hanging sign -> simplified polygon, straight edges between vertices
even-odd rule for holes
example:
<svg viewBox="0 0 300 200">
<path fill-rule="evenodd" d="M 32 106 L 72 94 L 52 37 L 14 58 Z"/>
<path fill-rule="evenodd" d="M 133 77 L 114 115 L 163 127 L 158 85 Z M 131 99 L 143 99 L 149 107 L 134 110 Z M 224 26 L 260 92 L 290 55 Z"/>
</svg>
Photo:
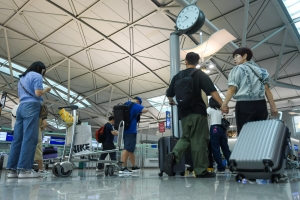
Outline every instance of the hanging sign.
<svg viewBox="0 0 300 200">
<path fill-rule="evenodd" d="M 165 122 L 159 122 L 159 132 L 161 133 L 165 132 Z"/>
<path fill-rule="evenodd" d="M 167 129 L 171 129 L 171 116 L 170 111 L 166 111 L 166 127 Z"/>
</svg>

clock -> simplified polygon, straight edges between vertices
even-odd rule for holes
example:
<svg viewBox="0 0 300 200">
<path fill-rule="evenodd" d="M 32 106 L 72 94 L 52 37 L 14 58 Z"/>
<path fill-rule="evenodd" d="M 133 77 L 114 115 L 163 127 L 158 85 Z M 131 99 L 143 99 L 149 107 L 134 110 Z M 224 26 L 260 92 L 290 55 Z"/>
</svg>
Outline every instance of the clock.
<svg viewBox="0 0 300 200">
<path fill-rule="evenodd" d="M 182 9 L 177 17 L 176 21 L 176 25 L 178 29 L 186 34 L 193 34 L 197 32 L 203 25 L 205 21 L 205 16 L 203 12 L 195 5 L 190 5 Z"/>
</svg>

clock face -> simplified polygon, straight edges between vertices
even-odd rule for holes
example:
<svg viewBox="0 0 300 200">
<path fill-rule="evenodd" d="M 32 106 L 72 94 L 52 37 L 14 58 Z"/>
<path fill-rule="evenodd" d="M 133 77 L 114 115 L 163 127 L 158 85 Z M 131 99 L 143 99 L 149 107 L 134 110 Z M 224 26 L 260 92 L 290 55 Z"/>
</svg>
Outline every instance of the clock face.
<svg viewBox="0 0 300 200">
<path fill-rule="evenodd" d="M 181 10 L 181 11 L 177 17 L 176 22 L 177 28 L 181 30 L 185 30 L 193 26 L 198 19 L 200 10 L 199 9 L 196 5 L 190 5 Z"/>
</svg>

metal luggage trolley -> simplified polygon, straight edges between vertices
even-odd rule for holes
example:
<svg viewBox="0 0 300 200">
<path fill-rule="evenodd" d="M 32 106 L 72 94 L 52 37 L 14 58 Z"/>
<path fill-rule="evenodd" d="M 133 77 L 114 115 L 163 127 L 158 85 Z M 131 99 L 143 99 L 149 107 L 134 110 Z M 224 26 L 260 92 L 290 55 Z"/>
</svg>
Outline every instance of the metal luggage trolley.
<svg viewBox="0 0 300 200">
<path fill-rule="evenodd" d="M 52 171 L 53 174 L 58 177 L 67 177 L 71 175 L 73 170 L 76 168 L 73 162 L 90 162 L 105 163 L 109 163 L 105 167 L 104 171 L 106 176 L 109 175 L 111 176 L 114 175 L 115 168 L 120 168 L 120 166 L 118 166 L 122 163 L 117 161 L 111 160 L 107 160 L 99 161 L 101 160 L 93 161 L 92 161 L 88 159 L 75 159 L 73 155 L 74 146 L 75 140 L 76 127 L 77 119 L 77 112 L 78 106 L 74 105 L 69 105 L 71 106 L 65 106 L 59 107 L 59 110 L 64 109 L 62 108 L 67 109 L 67 108 L 72 109 L 73 122 L 70 124 L 66 123 L 66 128 L 68 124 L 69 125 L 72 125 L 72 139 L 70 145 L 67 145 L 67 143 L 65 143 L 63 152 L 61 158 L 57 158 L 61 161 L 53 164 Z M 108 153 L 121 151 L 122 142 L 124 129 L 124 121 L 121 121 L 119 125 L 119 131 L 116 149 L 111 150 L 99 151 L 88 153 L 83 153 L 79 155 L 80 157 L 87 156 L 97 155 L 99 156 L 104 153 Z M 70 148 L 68 157 L 67 155 L 66 157 L 66 153 L 68 148 Z M 66 129 L 66 140 L 67 138 L 67 127 Z"/>
</svg>

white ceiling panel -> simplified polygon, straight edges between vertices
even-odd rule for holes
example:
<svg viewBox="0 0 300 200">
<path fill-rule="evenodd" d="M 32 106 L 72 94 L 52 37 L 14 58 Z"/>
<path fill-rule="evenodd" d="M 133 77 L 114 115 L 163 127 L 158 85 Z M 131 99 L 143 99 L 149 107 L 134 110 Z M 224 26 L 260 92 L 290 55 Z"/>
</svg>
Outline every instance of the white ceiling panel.
<svg viewBox="0 0 300 200">
<path fill-rule="evenodd" d="M 170 61 L 166 60 L 159 60 L 155 58 L 144 57 L 140 56 L 136 56 L 141 62 L 150 67 L 151 70 L 156 70 L 156 69 L 164 67 L 170 65 Z"/>
<path fill-rule="evenodd" d="M 99 31 L 103 34 L 107 36 L 108 36 L 116 32 L 120 29 L 126 26 L 125 24 L 117 23 L 110 22 L 104 21 L 99 20 L 98 16 L 95 16 L 93 15 L 95 15 L 94 13 L 90 12 L 90 14 L 87 14 L 83 15 L 89 17 L 90 18 L 82 18 L 82 20 L 86 22 Z M 92 17 L 90 16 L 94 16 Z"/>
<path fill-rule="evenodd" d="M 166 90 L 165 83 L 169 83 L 170 75 L 170 50 L 169 37 L 175 25 L 174 20 L 169 18 L 161 8 L 165 5 L 178 7 L 168 9 L 176 16 L 182 8 L 175 1 L 167 0 L 132 0 L 133 14 L 127 0 L 83 0 L 59 0 L 43 1 L 39 0 L 31 1 L 25 8 L 21 8 L 28 0 L 14 0 L 18 8 L 8 0 L 0 0 L 0 21 L 2 25 L 10 18 L 10 23 L 5 25 L 8 34 L 11 57 L 23 53 L 14 60 L 19 64 L 27 67 L 33 62 L 39 60 L 45 63 L 49 67 L 67 57 L 71 58 L 71 90 L 76 91 L 81 94 L 81 98 L 111 84 L 115 87 L 111 106 L 127 100 L 127 95 L 139 95 L 144 99 L 164 95 Z M 212 0 L 208 1 L 198 1 L 197 5 L 203 10 L 207 18 L 219 29 L 225 29 L 238 38 L 235 42 L 240 46 L 240 39 L 243 33 L 244 17 L 244 1 L 236 0 L 227 1 Z M 247 36 L 246 46 L 252 47 L 285 24 L 270 0 Z M 274 75 L 283 35 L 282 31 L 254 50 L 254 60 L 259 61 L 260 66 L 266 68 L 270 75 Z M 299 65 L 300 59 L 298 55 L 279 75 L 280 81 L 299 86 Z M 68 62 L 65 61 L 53 70 L 47 73 L 45 77 L 67 87 L 68 73 Z M 111 88 L 108 88 L 101 92 L 86 99 L 92 103 L 102 103 L 96 107 L 106 114 Z M 296 53 L 299 53 L 296 42 L 292 40 L 293 32 L 289 32 L 287 37 L 282 66 Z M 228 55 L 218 55 L 213 59 L 227 77 L 233 66 L 232 56 Z M 295 90 L 277 87 L 272 90 L 275 101 L 281 98 L 297 98 L 300 93 Z M 180 39 L 180 45 L 185 48 L 194 46 L 200 42 L 199 34 L 194 34 L 190 37 L 184 35 Z M 260 0 L 255 1 L 250 0 L 248 25 L 252 20 L 265 2 Z M 0 32 L 0 56 L 6 59 L 6 45 L 2 28 Z M 222 90 L 227 91 L 227 80 L 222 76 L 216 80 L 216 85 Z M 93 112 L 92 116 L 98 116 L 103 115 L 93 106 L 84 110 Z M 21 13 L 26 17 L 28 24 L 26 24 L 19 14 L 14 15 L 14 10 L 22 9 Z M 210 73 L 210 79 L 215 80 L 219 71 L 213 68 Z M 232 48 L 221 48 L 220 52 L 232 53 Z M 98 119 L 88 121 L 94 126 L 102 121 Z M 156 115 L 158 111 L 145 102 L 150 107 L 150 111 Z M 204 26 L 201 30 L 209 33 L 213 32 Z M 0 80 L 0 87 L 6 85 L 5 80 Z M 209 37 L 204 33 L 203 42 Z M 12 32 L 8 29 L 15 30 L 23 35 Z M 183 61 L 180 69 L 186 69 Z M 130 76 L 133 76 L 133 82 L 130 86 Z M 229 106 L 234 107 L 235 102 L 231 101 Z M 132 26 L 133 35 L 128 32 Z M 10 81 L 10 76 L 5 76 L 7 81 Z M 285 105 L 280 101 L 277 106 Z M 50 101 L 56 98 L 48 96 Z M 54 110 L 59 105 L 53 104 Z M 259 34 L 268 30 L 272 30 L 263 34 Z M 89 71 L 94 70 L 95 76 Z M 89 118 L 85 113 L 82 117 Z M 130 46 L 133 41 L 134 47 Z M 45 51 L 43 44 L 47 47 Z M 131 72 L 131 63 L 133 67 Z"/>
<path fill-rule="evenodd" d="M 59 43 L 55 42 L 57 43 L 49 42 L 44 42 L 45 46 L 46 46 L 54 50 L 55 50 L 61 54 L 65 56 L 69 56 L 74 54 L 82 50 L 84 48 L 79 46 L 73 46 Z"/>
<path fill-rule="evenodd" d="M 13 10 L 10 8 L 3 8 L 4 4 L 1 4 L 3 2 L 0 2 L 0 9 L 1 7 L 0 18 L 0 23 L 3 24 L 10 18 L 10 16 L 14 14 L 14 10 Z"/>
<path fill-rule="evenodd" d="M 300 58 L 299 53 L 296 58 L 285 68 L 286 73 L 290 75 L 297 73 L 299 73 L 299 68 Z M 292 55 L 291 53 L 290 58 Z"/>
</svg>

